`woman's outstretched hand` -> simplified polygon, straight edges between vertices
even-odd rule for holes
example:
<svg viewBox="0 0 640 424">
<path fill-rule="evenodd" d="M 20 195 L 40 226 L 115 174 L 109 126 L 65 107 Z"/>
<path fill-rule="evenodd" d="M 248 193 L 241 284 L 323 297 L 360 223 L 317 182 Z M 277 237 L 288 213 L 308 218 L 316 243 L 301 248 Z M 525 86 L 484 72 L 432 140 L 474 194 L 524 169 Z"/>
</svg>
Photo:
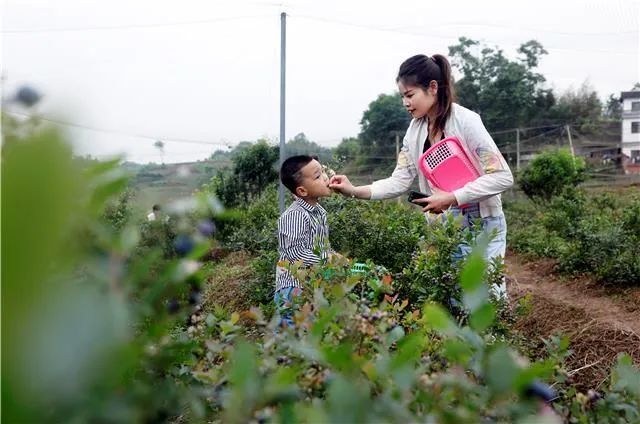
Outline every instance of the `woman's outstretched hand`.
<svg viewBox="0 0 640 424">
<path fill-rule="evenodd" d="M 354 187 L 346 175 L 336 175 L 330 178 L 329 184 L 329 188 L 336 192 L 343 194 L 345 196 L 351 196 L 354 192 Z"/>
<path fill-rule="evenodd" d="M 440 190 L 436 188 L 433 188 L 433 194 L 430 196 L 425 198 L 421 198 L 413 200 L 413 203 L 424 205 L 422 212 L 433 212 L 438 213 L 442 212 L 447 209 L 451 206 L 457 205 L 457 201 L 453 193 Z"/>
</svg>

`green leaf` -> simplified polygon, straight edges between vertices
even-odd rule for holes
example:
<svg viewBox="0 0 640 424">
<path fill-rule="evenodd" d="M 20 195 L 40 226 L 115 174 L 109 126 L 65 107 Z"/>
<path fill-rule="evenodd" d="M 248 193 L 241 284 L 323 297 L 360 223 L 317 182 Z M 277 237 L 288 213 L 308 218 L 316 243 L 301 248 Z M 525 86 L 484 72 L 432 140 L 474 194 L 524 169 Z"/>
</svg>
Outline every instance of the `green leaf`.
<svg viewBox="0 0 640 424">
<path fill-rule="evenodd" d="M 466 290 L 463 293 L 463 303 L 466 309 L 472 313 L 481 308 L 487 305 L 489 301 L 489 291 L 486 285 L 483 283 L 472 289 Z"/>
<path fill-rule="evenodd" d="M 614 370 L 614 374 L 613 378 L 614 382 L 614 388 L 617 390 L 625 390 L 632 393 L 636 396 L 640 397 L 640 369 L 634 366 L 632 358 L 626 353 L 623 353 L 618 356 L 617 363 Z"/>
<path fill-rule="evenodd" d="M 458 364 L 467 364 L 473 353 L 468 344 L 461 340 L 453 339 L 448 339 L 443 344 L 443 351 L 446 358 L 451 362 Z"/>
<path fill-rule="evenodd" d="M 471 328 L 478 332 L 482 332 L 492 325 L 494 321 L 495 317 L 495 308 L 491 303 L 486 303 L 481 306 L 470 315 L 469 321 Z"/>
<path fill-rule="evenodd" d="M 484 249 L 477 247 L 468 258 L 463 268 L 460 273 L 460 284 L 463 290 L 468 291 L 474 290 L 482 284 L 485 277 L 486 263 L 482 253 Z"/>
<path fill-rule="evenodd" d="M 337 284 L 333 286 L 331 290 L 332 295 L 336 298 L 340 298 L 344 296 L 346 293 L 345 289 L 341 284 Z"/>
<path fill-rule="evenodd" d="M 192 250 L 187 257 L 196 260 L 198 260 L 207 254 L 211 249 L 212 242 L 208 240 L 206 240 L 196 244 Z"/>
<path fill-rule="evenodd" d="M 258 368 L 257 353 L 254 347 L 245 341 L 240 341 L 237 345 L 232 357 L 232 364 L 228 374 L 231 387 L 229 395 L 225 403 L 226 421 L 231 422 L 246 421 L 251 414 L 259 397 L 262 392 L 262 380 L 258 372 Z"/>
<path fill-rule="evenodd" d="M 398 342 L 397 349 L 391 359 L 390 370 L 396 370 L 403 367 L 408 364 L 412 366 L 419 360 L 422 350 L 424 340 L 423 336 L 417 333 L 411 333 L 403 338 Z"/>
<path fill-rule="evenodd" d="M 400 326 L 396 326 L 387 334 L 386 339 L 386 345 L 390 345 L 399 340 L 405 336 L 405 332 L 403 328 Z"/>
<path fill-rule="evenodd" d="M 520 392 L 536 379 L 545 380 L 553 376 L 555 363 L 551 359 L 543 362 L 535 362 L 528 367 L 520 371 L 514 382 L 515 387 L 518 392 Z"/>
<path fill-rule="evenodd" d="M 90 210 L 96 213 L 102 211 L 107 200 L 112 197 L 122 192 L 127 187 L 129 179 L 127 175 L 122 171 L 118 169 L 113 169 L 99 176 L 99 180 L 95 182 L 93 191 L 91 195 L 90 204 Z"/>
<path fill-rule="evenodd" d="M 140 233 L 136 227 L 132 226 L 127 226 L 121 232 L 119 241 L 118 245 L 120 252 L 126 254 L 131 252 L 137 245 L 140 239 Z"/>
<path fill-rule="evenodd" d="M 334 377 L 330 385 L 327 396 L 328 410 L 331 417 L 328 422 L 337 423 L 354 423 L 367 422 L 367 414 L 370 408 L 368 383 L 362 379 L 349 379 L 339 374 Z"/>
<path fill-rule="evenodd" d="M 324 308 L 320 309 L 319 313 L 319 317 L 313 324 L 311 330 L 311 335 L 315 338 L 321 337 L 328 324 L 333 321 L 337 313 L 337 309 L 333 308 Z"/>
<path fill-rule="evenodd" d="M 339 370 L 347 372 L 355 372 L 360 369 L 354 365 L 353 357 L 354 349 L 350 343 L 342 343 L 336 346 L 332 345 L 326 345 L 322 347 L 323 356 L 328 363 Z"/>
<path fill-rule="evenodd" d="M 505 346 L 500 346 L 488 354 L 485 374 L 485 378 L 489 387 L 492 391 L 494 395 L 500 395 L 511 392 L 515 389 L 515 382 L 519 372 L 519 368 L 509 350 Z"/>
<path fill-rule="evenodd" d="M 256 379 L 258 370 L 256 353 L 254 347 L 245 341 L 240 341 L 238 343 L 233 356 L 233 362 L 232 367 L 229 373 L 229 377 L 232 384 L 236 385 L 240 388 L 253 384 L 254 380 Z"/>
<path fill-rule="evenodd" d="M 425 305 L 423 313 L 424 319 L 428 327 L 448 335 L 452 335 L 456 333 L 458 329 L 457 325 L 453 321 L 447 311 L 446 311 L 438 304 L 431 303 Z"/>
</svg>

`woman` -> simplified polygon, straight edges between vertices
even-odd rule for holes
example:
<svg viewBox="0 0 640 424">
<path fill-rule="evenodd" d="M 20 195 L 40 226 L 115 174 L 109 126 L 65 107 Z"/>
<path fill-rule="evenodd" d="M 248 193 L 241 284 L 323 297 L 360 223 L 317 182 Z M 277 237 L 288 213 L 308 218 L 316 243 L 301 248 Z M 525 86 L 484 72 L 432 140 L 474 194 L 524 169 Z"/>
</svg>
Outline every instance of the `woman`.
<svg viewBox="0 0 640 424">
<path fill-rule="evenodd" d="M 413 118 L 406 132 L 396 167 L 391 176 L 364 186 L 353 186 L 345 174 L 334 176 L 330 181 L 330 188 L 348 197 L 373 200 L 397 197 L 407 192 L 417 175 L 421 191 L 432 195 L 413 202 L 423 205 L 423 212 L 442 212 L 446 210 L 456 216 L 462 216 L 463 226 L 470 226 L 476 218 L 481 218 L 483 232 L 493 237 L 487 248 L 486 256 L 488 260 L 505 256 L 507 227 L 502 208 L 501 193 L 513 185 L 513 176 L 507 164 L 492 138 L 485 128 L 479 115 L 455 103 L 451 67 L 446 57 L 439 55 L 432 56 L 416 55 L 402 63 L 396 81 L 405 107 Z M 443 191 L 431 186 L 426 178 L 418 170 L 418 159 L 433 144 L 447 137 L 455 137 L 459 140 L 481 175 L 475 180 L 452 192 Z M 470 253 L 470 246 L 461 245 L 457 260 Z M 500 296 L 506 296 L 506 287 L 503 282 L 495 291 Z M 457 205 L 466 205 L 462 209 Z"/>
</svg>

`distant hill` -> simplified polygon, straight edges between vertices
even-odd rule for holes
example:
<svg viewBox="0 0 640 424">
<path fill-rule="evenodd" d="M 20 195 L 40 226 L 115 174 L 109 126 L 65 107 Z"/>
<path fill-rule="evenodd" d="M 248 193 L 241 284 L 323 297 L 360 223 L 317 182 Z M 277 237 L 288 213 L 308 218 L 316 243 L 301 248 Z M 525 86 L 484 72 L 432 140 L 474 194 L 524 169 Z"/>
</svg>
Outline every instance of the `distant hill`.
<svg viewBox="0 0 640 424">
<path fill-rule="evenodd" d="M 231 165 L 231 161 L 226 158 L 217 158 L 213 160 L 167 164 L 140 164 L 132 162 L 123 162 L 122 167 L 132 174 L 131 187 L 134 191 L 132 206 L 135 214 L 142 214 L 150 210 L 154 204 L 166 205 L 178 199 L 190 196 L 195 191 L 210 181 L 217 171 Z"/>
</svg>

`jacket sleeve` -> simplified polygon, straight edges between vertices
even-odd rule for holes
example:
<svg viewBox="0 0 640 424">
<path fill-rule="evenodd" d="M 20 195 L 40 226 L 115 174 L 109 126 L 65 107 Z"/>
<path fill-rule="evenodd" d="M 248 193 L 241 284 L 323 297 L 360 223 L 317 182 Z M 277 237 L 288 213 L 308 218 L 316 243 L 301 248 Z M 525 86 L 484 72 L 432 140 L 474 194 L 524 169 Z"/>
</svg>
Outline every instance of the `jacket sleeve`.
<svg viewBox="0 0 640 424">
<path fill-rule="evenodd" d="M 472 158 L 482 171 L 480 177 L 453 192 L 459 205 L 483 200 L 507 190 L 513 185 L 513 176 L 506 161 L 483 124 L 480 117 L 477 113 L 470 113 L 465 122 L 463 130 L 463 136 Z"/>
<path fill-rule="evenodd" d="M 393 198 L 403 194 L 409 190 L 417 174 L 417 171 L 409 149 L 409 141 L 407 136 L 409 129 L 404 137 L 402 147 L 399 153 L 396 166 L 391 176 L 387 178 L 373 182 L 370 186 L 371 198 L 373 200 Z"/>
</svg>

